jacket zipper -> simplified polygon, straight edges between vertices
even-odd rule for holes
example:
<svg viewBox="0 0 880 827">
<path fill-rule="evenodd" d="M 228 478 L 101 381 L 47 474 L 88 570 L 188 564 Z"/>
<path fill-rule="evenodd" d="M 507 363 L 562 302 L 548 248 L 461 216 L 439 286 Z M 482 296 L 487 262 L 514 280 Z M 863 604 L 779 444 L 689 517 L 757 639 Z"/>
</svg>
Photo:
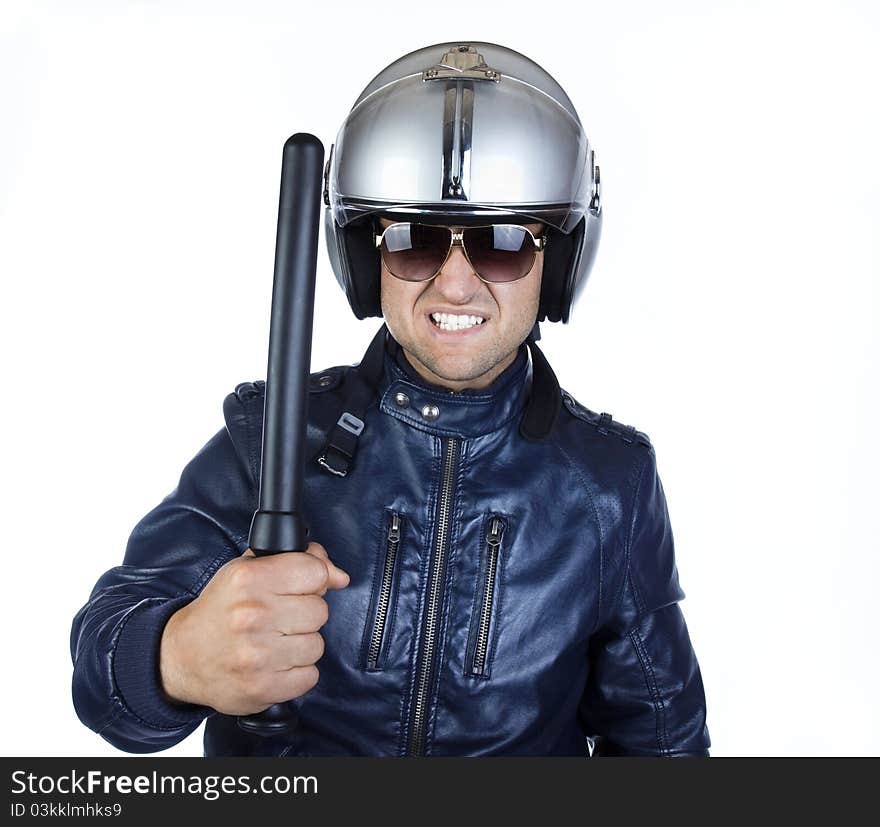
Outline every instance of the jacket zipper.
<svg viewBox="0 0 880 827">
<path fill-rule="evenodd" d="M 446 450 L 438 508 L 436 543 L 431 564 L 418 668 L 411 709 L 408 755 L 424 755 L 428 695 L 432 684 L 442 589 L 445 578 L 446 555 L 450 530 L 450 514 L 456 463 L 460 439 L 450 437 L 446 442 Z"/>
<path fill-rule="evenodd" d="M 482 675 L 485 671 L 485 663 L 488 644 L 489 628 L 492 614 L 499 549 L 503 530 L 503 521 L 496 516 L 492 518 L 490 532 L 487 538 L 488 547 L 486 577 L 483 589 L 479 623 L 472 665 L 472 673 Z"/>
<path fill-rule="evenodd" d="M 367 669 L 376 669 L 381 649 L 391 596 L 394 568 L 400 540 L 400 517 L 398 513 L 393 512 L 387 536 L 385 562 L 377 606 L 375 623 L 370 641 L 367 660 Z"/>
</svg>

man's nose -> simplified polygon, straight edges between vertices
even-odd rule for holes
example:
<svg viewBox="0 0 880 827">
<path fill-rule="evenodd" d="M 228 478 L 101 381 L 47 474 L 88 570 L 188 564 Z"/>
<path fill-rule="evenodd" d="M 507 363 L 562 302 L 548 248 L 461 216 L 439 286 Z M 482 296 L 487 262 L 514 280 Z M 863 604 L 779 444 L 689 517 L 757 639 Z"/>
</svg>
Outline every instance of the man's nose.
<svg viewBox="0 0 880 827">
<path fill-rule="evenodd" d="M 448 297 L 452 303 L 466 303 L 480 288 L 482 283 L 467 258 L 461 245 L 456 244 L 452 248 L 446 260 L 434 280 L 436 289 Z"/>
</svg>

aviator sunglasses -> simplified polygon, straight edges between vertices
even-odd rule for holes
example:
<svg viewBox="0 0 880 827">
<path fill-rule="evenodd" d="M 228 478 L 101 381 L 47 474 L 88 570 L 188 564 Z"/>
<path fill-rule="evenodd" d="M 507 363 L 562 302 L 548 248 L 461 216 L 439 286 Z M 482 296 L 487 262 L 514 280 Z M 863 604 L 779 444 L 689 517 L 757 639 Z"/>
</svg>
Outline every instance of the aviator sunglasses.
<svg viewBox="0 0 880 827">
<path fill-rule="evenodd" d="M 499 224 L 455 228 L 445 225 L 432 225 L 410 222 L 400 222 L 389 225 L 381 232 L 374 231 L 375 246 L 381 250 L 382 260 L 390 273 L 401 280 L 416 282 L 429 280 L 438 274 L 455 244 L 459 244 L 475 273 L 483 281 L 489 283 L 508 283 L 524 278 L 532 269 L 538 252 L 546 247 L 546 234 L 536 238 L 527 227 L 514 224 Z"/>
</svg>

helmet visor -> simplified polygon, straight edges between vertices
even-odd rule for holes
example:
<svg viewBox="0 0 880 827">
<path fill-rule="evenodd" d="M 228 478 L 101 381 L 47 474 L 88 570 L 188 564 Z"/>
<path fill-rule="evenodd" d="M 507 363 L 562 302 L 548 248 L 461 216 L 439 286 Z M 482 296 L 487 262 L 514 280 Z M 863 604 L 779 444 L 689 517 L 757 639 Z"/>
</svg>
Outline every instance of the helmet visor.
<svg viewBox="0 0 880 827">
<path fill-rule="evenodd" d="M 382 86 L 355 105 L 337 136 L 328 167 L 327 191 L 334 218 L 339 226 L 379 212 L 404 214 L 417 221 L 421 216 L 449 216 L 460 223 L 503 220 L 505 216 L 543 222 L 568 234 L 586 213 L 593 186 L 593 160 L 590 144 L 575 114 L 542 91 L 512 76 L 502 76 L 498 83 L 457 80 L 424 81 L 419 73 Z"/>
</svg>

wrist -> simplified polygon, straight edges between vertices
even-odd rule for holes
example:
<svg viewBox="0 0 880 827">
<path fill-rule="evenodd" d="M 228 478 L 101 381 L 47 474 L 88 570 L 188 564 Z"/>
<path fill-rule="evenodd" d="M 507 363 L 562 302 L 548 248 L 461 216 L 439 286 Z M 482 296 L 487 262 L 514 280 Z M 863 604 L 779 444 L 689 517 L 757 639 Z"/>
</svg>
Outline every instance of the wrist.
<svg viewBox="0 0 880 827">
<path fill-rule="evenodd" d="M 167 700 L 172 703 L 183 704 L 198 704 L 201 702 L 193 697 L 191 689 L 188 685 L 187 672 L 185 665 L 185 659 L 181 657 L 182 651 L 180 629 L 188 606 L 184 606 L 172 615 L 166 623 L 160 643 L 159 666 L 161 689 Z"/>
</svg>

